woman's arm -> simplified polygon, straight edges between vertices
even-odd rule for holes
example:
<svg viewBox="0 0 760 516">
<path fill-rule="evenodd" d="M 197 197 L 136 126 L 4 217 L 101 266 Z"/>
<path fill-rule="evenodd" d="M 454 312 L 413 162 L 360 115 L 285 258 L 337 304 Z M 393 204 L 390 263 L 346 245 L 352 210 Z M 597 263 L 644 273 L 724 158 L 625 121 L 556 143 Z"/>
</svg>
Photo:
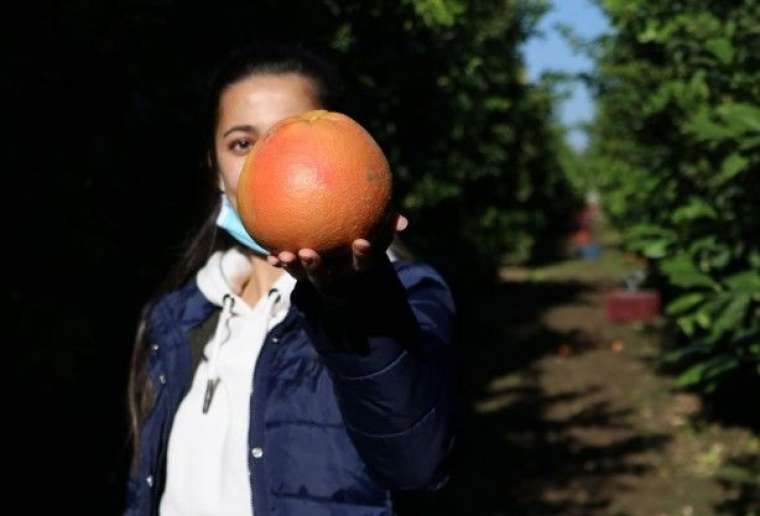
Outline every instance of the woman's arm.
<svg viewBox="0 0 760 516">
<path fill-rule="evenodd" d="M 292 295 L 293 304 L 305 315 L 307 333 L 329 369 L 346 426 L 358 451 L 378 480 L 390 490 L 437 489 L 447 480 L 445 462 L 453 440 L 452 421 L 453 404 L 452 341 L 455 307 L 449 288 L 434 269 L 424 264 L 408 265 L 399 274 L 384 254 L 373 267 L 357 274 L 350 286 L 340 297 L 328 297 L 307 280 L 299 279 Z"/>
</svg>

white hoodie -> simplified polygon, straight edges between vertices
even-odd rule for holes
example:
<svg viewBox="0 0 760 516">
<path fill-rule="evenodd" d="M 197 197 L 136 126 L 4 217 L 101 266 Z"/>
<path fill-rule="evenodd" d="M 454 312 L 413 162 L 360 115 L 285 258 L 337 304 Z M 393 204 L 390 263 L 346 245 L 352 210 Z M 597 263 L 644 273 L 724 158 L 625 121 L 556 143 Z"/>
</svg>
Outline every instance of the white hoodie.
<svg viewBox="0 0 760 516">
<path fill-rule="evenodd" d="M 285 317 L 290 307 L 290 295 L 297 281 L 285 271 L 252 309 L 240 296 L 245 281 L 250 277 L 252 265 L 250 259 L 233 246 L 226 251 L 216 251 L 196 276 L 199 289 L 209 301 L 223 308 L 215 332 L 204 348 L 203 358 L 197 368 L 190 389 L 181 403 L 175 416 L 168 443 L 166 483 L 159 507 L 159 516 L 252 516 L 252 496 L 247 454 L 263 454 L 261 449 L 249 450 L 248 434 L 254 369 L 260 349 L 269 330 Z M 391 260 L 397 259 L 390 249 L 386 252 Z M 213 378 L 215 386 L 209 394 L 209 383 Z M 205 404 L 209 410 L 204 413 Z"/>
<path fill-rule="evenodd" d="M 167 461 L 167 479 L 159 510 L 161 516 L 192 516 L 210 515 L 252 516 L 252 502 L 248 463 L 248 435 L 254 366 L 267 332 L 287 315 L 292 290 L 296 281 L 290 274 L 283 272 L 268 293 L 251 308 L 240 296 L 244 282 L 250 277 L 252 265 L 248 257 L 233 247 L 225 252 L 217 251 L 197 274 L 197 285 L 208 301 L 223 307 L 215 333 L 204 348 L 204 359 L 199 363 L 190 389 L 178 408 L 169 439 Z M 203 412 L 208 382 L 212 378 L 217 380 L 207 414 Z"/>
</svg>

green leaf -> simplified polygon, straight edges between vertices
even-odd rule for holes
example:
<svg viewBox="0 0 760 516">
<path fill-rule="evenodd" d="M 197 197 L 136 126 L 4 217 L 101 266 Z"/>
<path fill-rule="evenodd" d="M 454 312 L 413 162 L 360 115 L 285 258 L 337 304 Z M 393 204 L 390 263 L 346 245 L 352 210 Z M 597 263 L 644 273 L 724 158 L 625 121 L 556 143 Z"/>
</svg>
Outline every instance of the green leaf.
<svg viewBox="0 0 760 516">
<path fill-rule="evenodd" d="M 685 387 L 700 383 L 703 379 L 703 375 L 706 368 L 706 363 L 698 363 L 689 368 L 676 379 L 676 385 L 680 387 Z"/>
<path fill-rule="evenodd" d="M 710 113 L 706 110 L 700 110 L 686 125 L 686 130 L 695 134 L 698 139 L 705 140 L 722 140 L 737 136 L 737 131 L 721 123 L 717 123 L 711 118 Z"/>
<path fill-rule="evenodd" d="M 672 214 L 671 218 L 674 223 L 680 223 L 692 221 L 701 218 L 708 218 L 713 219 L 717 217 L 717 214 L 713 208 L 708 203 L 701 199 L 697 198 L 692 198 L 687 205 L 680 207 Z"/>
<path fill-rule="evenodd" d="M 508 98 L 497 96 L 487 97 L 484 101 L 484 108 L 489 111 L 506 112 L 512 107 L 512 102 Z"/>
<path fill-rule="evenodd" d="M 749 262 L 751 266 L 757 269 L 760 269 L 760 251 L 755 250 L 750 253 L 749 258 Z"/>
<path fill-rule="evenodd" d="M 655 224 L 636 224 L 627 231 L 628 238 L 636 239 L 639 238 L 662 237 L 667 237 L 674 238 L 676 233 L 672 230 Z"/>
<path fill-rule="evenodd" d="M 449 27 L 455 24 L 466 10 L 466 4 L 460 0 L 406 0 L 405 3 L 412 4 L 418 16 L 420 16 L 425 24 L 432 28 L 439 26 Z"/>
<path fill-rule="evenodd" d="M 354 37 L 352 33 L 352 26 L 348 23 L 342 23 L 337 29 L 333 37 L 333 40 L 331 44 L 332 48 L 340 52 L 347 53 L 354 41 Z"/>
<path fill-rule="evenodd" d="M 696 328 L 695 325 L 695 320 L 694 316 L 689 316 L 679 317 L 676 322 L 681 330 L 684 334 L 690 337 L 694 334 Z"/>
<path fill-rule="evenodd" d="M 662 272 L 666 274 L 671 283 L 676 286 L 688 288 L 695 287 L 705 287 L 716 288 L 717 284 L 711 277 L 701 272 L 687 255 L 680 255 L 670 259 L 663 260 L 660 266 Z"/>
<path fill-rule="evenodd" d="M 700 362 L 689 368 L 676 379 L 676 385 L 680 387 L 685 387 L 699 384 L 723 374 L 739 365 L 739 361 L 737 357 L 731 354 L 725 353 L 714 357 L 704 362 Z"/>
<path fill-rule="evenodd" d="M 731 251 L 728 247 L 724 245 L 720 245 L 715 249 L 707 259 L 708 263 L 709 263 L 715 268 L 722 268 L 728 265 L 731 259 L 732 255 Z"/>
<path fill-rule="evenodd" d="M 708 329 L 712 323 L 712 319 L 709 312 L 701 308 L 695 315 L 695 319 L 698 324 L 704 329 Z"/>
<path fill-rule="evenodd" d="M 705 46 L 709 51 L 724 64 L 729 64 L 733 59 L 735 53 L 735 49 L 729 40 L 724 38 L 717 38 L 706 41 Z"/>
<path fill-rule="evenodd" d="M 697 253 L 705 251 L 709 251 L 714 248 L 718 245 L 717 238 L 713 235 L 709 235 L 711 236 L 704 237 L 694 241 L 691 244 L 688 248 L 688 252 L 693 255 Z"/>
<path fill-rule="evenodd" d="M 649 20 L 645 29 L 645 30 L 637 35 L 638 42 L 645 43 L 656 42 L 661 36 L 662 31 L 655 20 Z"/>
<path fill-rule="evenodd" d="M 660 239 L 658 240 L 653 240 L 648 242 L 641 247 L 641 251 L 643 255 L 649 258 L 656 259 L 662 258 L 667 255 L 667 249 L 672 240 L 666 239 Z"/>
<path fill-rule="evenodd" d="M 750 297 L 745 295 L 739 295 L 730 302 L 716 319 L 713 325 L 711 333 L 711 340 L 716 341 L 728 331 L 738 328 L 744 318 L 750 302 Z"/>
<path fill-rule="evenodd" d="M 760 292 L 760 272 L 753 270 L 749 270 L 735 274 L 725 279 L 724 282 L 731 290 L 741 294 L 750 295 Z"/>
<path fill-rule="evenodd" d="M 728 123 L 735 128 L 742 131 L 760 131 L 760 108 L 751 104 L 741 103 L 727 103 L 720 106 L 717 111 L 724 119 Z"/>
<path fill-rule="evenodd" d="M 721 292 L 712 294 L 705 303 L 700 306 L 699 311 L 695 316 L 697 320 L 701 316 L 706 319 L 707 324 L 699 324 L 704 329 L 710 329 L 710 324 L 712 320 L 720 318 L 721 314 L 725 313 L 727 307 L 734 298 L 732 294 L 724 292 Z M 714 345 L 718 342 L 724 331 L 722 327 L 716 328 L 714 324 L 710 334 L 702 338 L 702 342 L 710 345 Z"/>
<path fill-rule="evenodd" d="M 741 142 L 740 140 L 739 149 L 746 151 L 749 150 L 753 150 L 758 147 L 760 147 L 760 135 L 755 137 L 750 137 L 744 138 Z"/>
<path fill-rule="evenodd" d="M 739 366 L 739 360 L 736 356 L 729 354 L 718 355 L 714 360 L 710 360 L 710 364 L 704 374 L 704 379 L 712 379 L 725 373 L 726 372 Z"/>
<path fill-rule="evenodd" d="M 693 344 L 680 349 L 674 350 L 667 353 L 663 356 L 663 362 L 669 364 L 681 362 L 683 360 L 699 354 L 706 354 L 712 350 L 712 346 L 702 343 L 696 343 L 698 344 Z"/>
<path fill-rule="evenodd" d="M 692 308 L 704 300 L 704 293 L 695 292 L 694 293 L 690 293 L 680 296 L 669 303 L 665 310 L 668 315 L 677 315 L 683 313 Z"/>
<path fill-rule="evenodd" d="M 626 234 L 626 238 L 632 250 L 640 251 L 643 255 L 649 258 L 658 259 L 667 255 L 667 249 L 676 240 L 676 234 L 672 230 L 649 224 L 639 224 L 628 230 Z"/>
<path fill-rule="evenodd" d="M 731 180 L 738 174 L 747 168 L 749 160 L 737 153 L 733 153 L 726 158 L 723 162 L 719 173 L 713 180 L 713 185 L 717 186 L 725 183 Z"/>
</svg>

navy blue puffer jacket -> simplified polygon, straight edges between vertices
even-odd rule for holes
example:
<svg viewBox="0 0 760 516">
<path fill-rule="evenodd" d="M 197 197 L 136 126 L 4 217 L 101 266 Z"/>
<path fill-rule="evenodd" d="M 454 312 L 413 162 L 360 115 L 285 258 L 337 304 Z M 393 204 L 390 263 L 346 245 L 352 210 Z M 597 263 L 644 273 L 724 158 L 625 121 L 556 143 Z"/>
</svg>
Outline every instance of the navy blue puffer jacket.
<svg viewBox="0 0 760 516">
<path fill-rule="evenodd" d="M 260 453 L 249 454 L 254 516 L 392 516 L 394 490 L 436 490 L 447 481 L 446 460 L 453 442 L 452 420 L 453 414 L 452 340 L 455 308 L 450 290 L 440 275 L 424 262 L 386 260 L 370 274 L 363 274 L 345 302 L 327 302 L 308 281 L 298 281 L 291 295 L 291 306 L 285 318 L 268 332 L 255 367 L 249 446 Z M 160 298 L 149 315 L 148 340 L 151 347 L 147 373 L 155 391 L 153 404 L 140 433 L 137 468 L 127 479 L 125 516 L 156 516 L 164 482 L 167 444 L 173 418 L 191 383 L 193 374 L 189 334 L 218 310 L 200 291 L 194 278 L 181 288 Z"/>
</svg>

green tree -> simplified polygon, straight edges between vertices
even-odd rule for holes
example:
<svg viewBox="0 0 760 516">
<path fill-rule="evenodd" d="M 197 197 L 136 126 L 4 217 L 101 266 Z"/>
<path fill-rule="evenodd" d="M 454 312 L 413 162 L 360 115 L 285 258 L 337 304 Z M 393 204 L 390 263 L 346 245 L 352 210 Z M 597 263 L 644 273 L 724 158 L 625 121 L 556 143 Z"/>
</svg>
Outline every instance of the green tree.
<svg viewBox="0 0 760 516">
<path fill-rule="evenodd" d="M 666 312 L 682 336 L 677 345 L 663 358 L 683 371 L 677 383 L 713 391 L 725 380 L 760 376 L 760 107 L 760 4 L 755 0 L 728 2 L 705 0 L 686 0 L 676 3 L 663 0 L 602 0 L 601 4 L 611 21 L 615 32 L 601 40 L 597 56 L 598 115 L 593 125 L 589 181 L 601 188 L 609 215 L 624 232 L 628 246 L 651 259 L 669 298 Z"/>
</svg>

